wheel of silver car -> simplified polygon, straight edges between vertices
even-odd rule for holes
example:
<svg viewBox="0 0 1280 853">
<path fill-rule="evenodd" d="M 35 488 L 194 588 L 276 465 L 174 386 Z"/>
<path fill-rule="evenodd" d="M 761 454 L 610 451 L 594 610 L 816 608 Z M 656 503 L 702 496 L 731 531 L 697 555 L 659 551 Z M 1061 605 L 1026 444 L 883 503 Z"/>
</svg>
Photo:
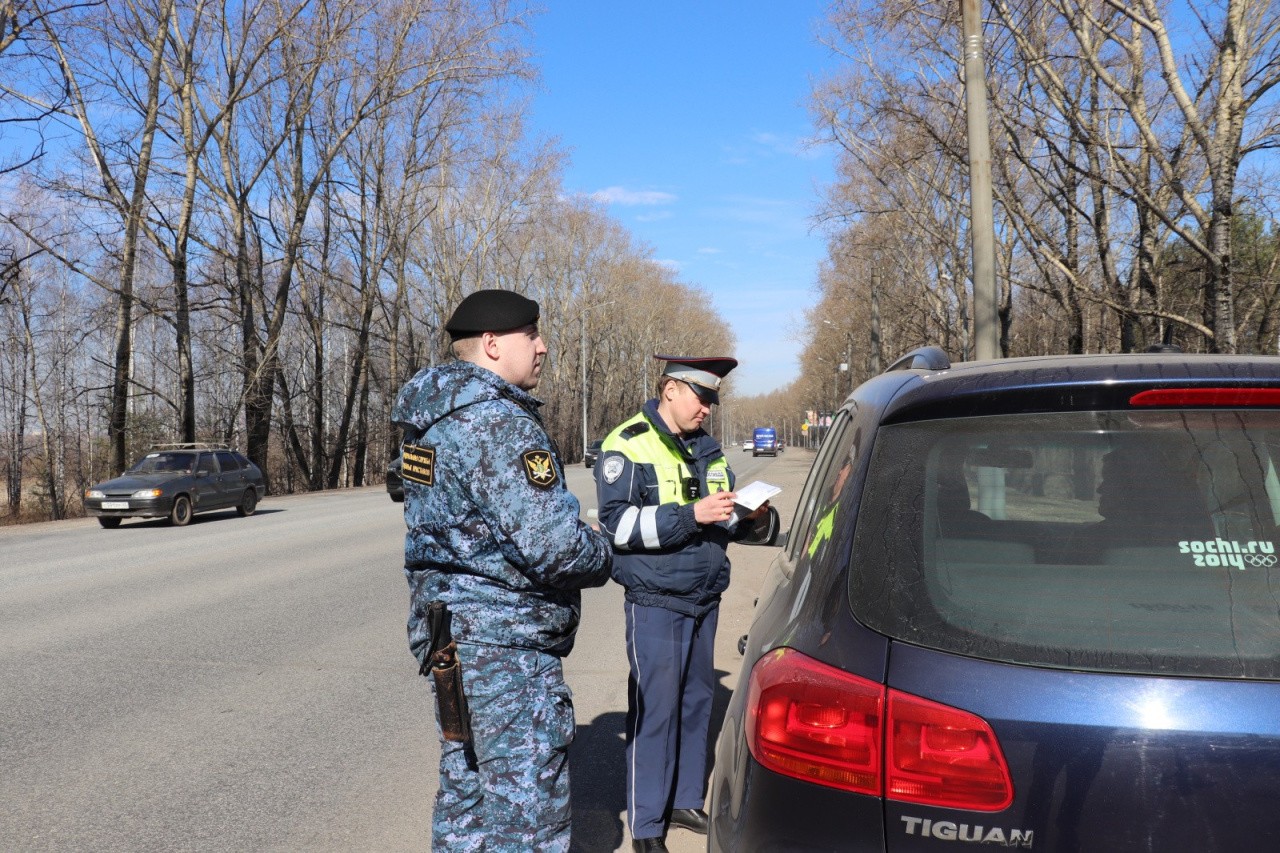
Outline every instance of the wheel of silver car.
<svg viewBox="0 0 1280 853">
<path fill-rule="evenodd" d="M 174 500 L 169 516 L 170 523 L 175 526 L 184 526 L 188 524 L 192 517 L 192 510 L 189 498 L 184 495 L 178 495 Z"/>
<path fill-rule="evenodd" d="M 120 526 L 122 519 L 118 517 L 109 517 L 101 516 L 97 518 L 97 520 L 101 527 L 108 529 L 114 529 Z"/>
<path fill-rule="evenodd" d="M 243 495 L 240 503 L 237 507 L 237 512 L 239 516 L 244 517 L 253 515 L 256 510 L 257 498 L 257 494 L 255 489 L 251 488 L 245 491 Z"/>
</svg>

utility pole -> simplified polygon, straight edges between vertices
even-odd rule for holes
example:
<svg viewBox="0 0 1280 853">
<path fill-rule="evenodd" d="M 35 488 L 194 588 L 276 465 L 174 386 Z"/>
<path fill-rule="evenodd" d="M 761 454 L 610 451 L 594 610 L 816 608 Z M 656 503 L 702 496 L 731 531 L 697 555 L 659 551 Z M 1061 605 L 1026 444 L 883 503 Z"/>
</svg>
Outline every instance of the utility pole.
<svg viewBox="0 0 1280 853">
<path fill-rule="evenodd" d="M 869 375 L 873 376 L 880 375 L 882 362 L 881 353 L 880 309 L 879 302 L 880 278 L 878 259 L 871 272 L 870 341 Z"/>
<path fill-rule="evenodd" d="M 587 354 L 586 341 L 587 335 L 586 314 L 591 310 L 613 304 L 614 300 L 587 306 L 580 312 L 580 381 L 582 412 L 582 450 L 585 457 L 590 441 L 588 433 L 588 400 L 589 392 L 587 380 Z"/>
<path fill-rule="evenodd" d="M 999 358 L 999 337 L 998 293 L 995 281 L 994 221 L 992 195 L 992 178 L 982 32 L 981 0 L 961 0 L 970 179 L 971 223 L 971 247 L 973 258 L 974 330 L 976 356 L 979 360 Z"/>
<path fill-rule="evenodd" d="M 844 352 L 844 359 L 840 367 L 840 371 L 845 374 L 847 388 L 842 390 L 852 393 L 853 387 L 853 376 L 851 368 L 852 348 L 852 336 L 851 331 L 846 330 L 846 346 Z M 843 403 L 843 397 L 839 401 Z"/>
<path fill-rule="evenodd" d="M 580 333 L 580 382 L 582 410 L 582 444 L 583 456 L 585 457 L 589 444 L 588 425 L 588 392 L 586 362 L 586 314 L 588 309 L 584 309 L 580 315 L 581 328 Z"/>
</svg>

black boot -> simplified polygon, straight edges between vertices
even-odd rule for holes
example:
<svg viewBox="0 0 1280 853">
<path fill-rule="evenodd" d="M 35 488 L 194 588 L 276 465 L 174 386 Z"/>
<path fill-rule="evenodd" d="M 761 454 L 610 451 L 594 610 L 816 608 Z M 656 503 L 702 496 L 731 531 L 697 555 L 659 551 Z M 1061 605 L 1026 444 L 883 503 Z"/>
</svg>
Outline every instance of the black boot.
<svg viewBox="0 0 1280 853">
<path fill-rule="evenodd" d="M 677 826 L 705 836 L 708 832 L 708 815 L 701 809 L 685 808 L 687 809 L 675 809 L 670 813 L 669 826 Z"/>
</svg>

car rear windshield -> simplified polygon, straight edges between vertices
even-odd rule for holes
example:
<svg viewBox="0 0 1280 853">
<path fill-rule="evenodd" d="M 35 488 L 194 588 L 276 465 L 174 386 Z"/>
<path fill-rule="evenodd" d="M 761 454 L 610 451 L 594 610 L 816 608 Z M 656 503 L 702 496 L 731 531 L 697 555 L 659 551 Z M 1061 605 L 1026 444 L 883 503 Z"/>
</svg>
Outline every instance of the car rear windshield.
<svg viewBox="0 0 1280 853">
<path fill-rule="evenodd" d="M 1200 410 L 1193 411 L 1081 412 L 981 417 L 884 426 L 877 436 L 852 545 L 851 607 L 863 622 L 893 637 L 928 647 L 993 660 L 1102 671 L 1279 679 L 1280 675 L 1280 570 L 1277 566 L 1280 516 L 1280 411 Z"/>
</svg>

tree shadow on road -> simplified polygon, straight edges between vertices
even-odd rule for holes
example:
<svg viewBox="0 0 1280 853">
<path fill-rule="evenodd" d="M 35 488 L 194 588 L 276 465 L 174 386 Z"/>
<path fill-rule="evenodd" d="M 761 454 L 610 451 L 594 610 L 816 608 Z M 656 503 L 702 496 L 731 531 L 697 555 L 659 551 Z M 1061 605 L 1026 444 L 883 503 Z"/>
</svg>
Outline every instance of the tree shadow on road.
<svg viewBox="0 0 1280 853">
<path fill-rule="evenodd" d="M 716 746 L 726 713 L 732 694 L 732 689 L 723 684 L 724 678 L 731 674 L 725 670 L 715 669 L 716 683 L 712 701 L 712 708 L 708 732 L 707 754 L 706 765 L 709 777 L 714 762 Z"/>
<path fill-rule="evenodd" d="M 571 853 L 611 853 L 622 848 L 625 838 L 626 791 L 625 738 L 626 713 L 610 712 L 598 716 L 590 723 L 577 726 L 575 739 L 570 749 L 571 792 L 573 808 Z M 707 773 L 711 770 L 716 742 L 732 693 L 722 682 L 728 671 L 716 670 L 717 679 L 708 736 Z"/>
<path fill-rule="evenodd" d="M 624 835 L 623 817 L 626 809 L 625 776 L 625 712 L 609 712 L 598 716 L 590 723 L 577 726 L 575 739 L 570 748 L 570 777 L 573 814 L 571 853 L 611 853 L 622 846 Z"/>
</svg>

